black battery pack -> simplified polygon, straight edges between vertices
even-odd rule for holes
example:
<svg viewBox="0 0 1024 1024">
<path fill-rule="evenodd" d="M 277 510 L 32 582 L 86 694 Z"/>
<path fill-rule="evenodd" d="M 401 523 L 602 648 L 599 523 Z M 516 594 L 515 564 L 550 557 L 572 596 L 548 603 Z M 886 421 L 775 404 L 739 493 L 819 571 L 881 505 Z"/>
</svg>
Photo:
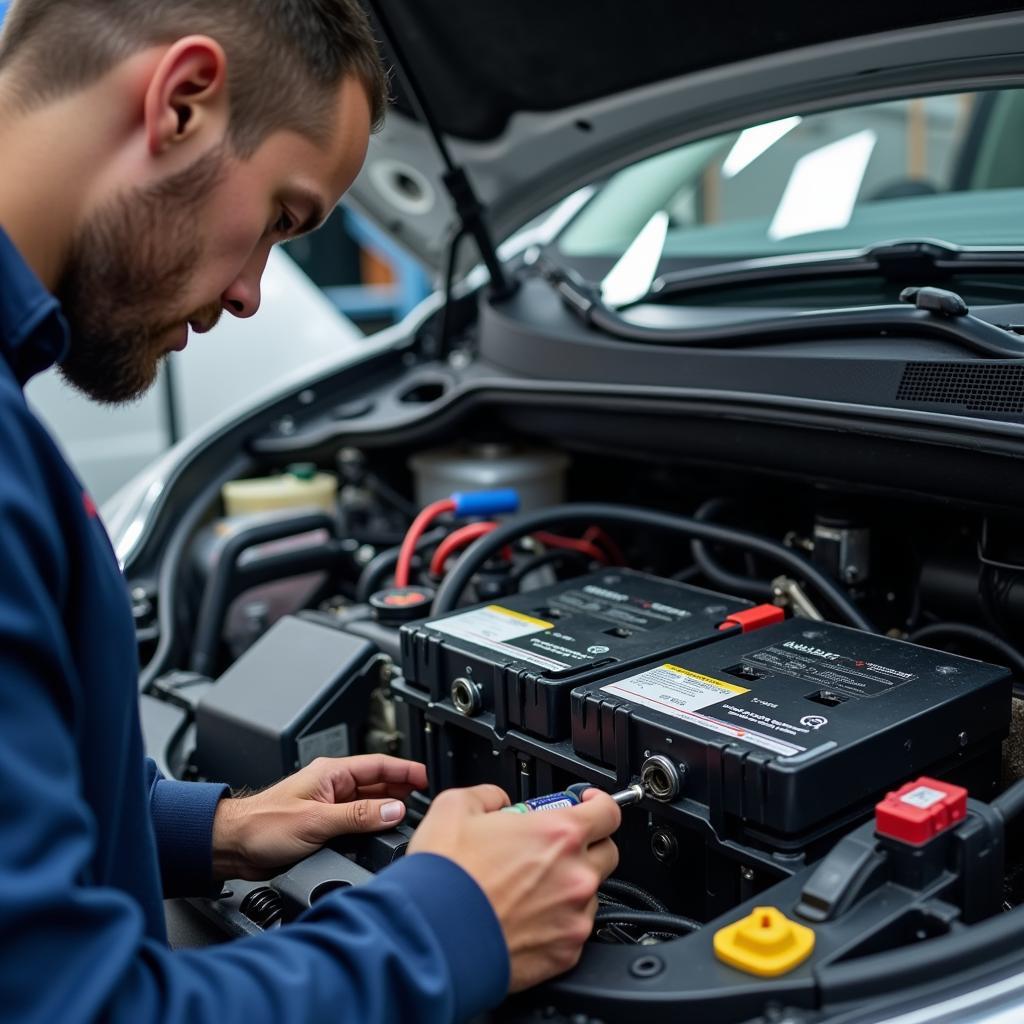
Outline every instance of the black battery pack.
<svg viewBox="0 0 1024 1024">
<path fill-rule="evenodd" d="M 633 666 L 723 638 L 720 628 L 731 615 L 751 608 L 750 602 L 629 570 L 604 571 L 402 628 L 402 670 L 409 684 L 429 693 L 434 702 L 449 702 L 467 717 L 491 716 L 497 732 L 516 727 L 544 739 L 557 740 L 569 738 L 569 692 L 578 685 Z"/>
<path fill-rule="evenodd" d="M 573 747 L 580 756 L 614 769 L 621 784 L 641 776 L 648 762 L 666 801 L 684 813 L 689 805 L 719 828 L 731 821 L 776 836 L 795 836 L 865 812 L 886 789 L 922 773 L 943 774 L 987 752 L 998 765 L 999 742 L 1008 733 L 1011 711 L 1011 677 L 1006 669 L 835 625 L 796 619 L 667 658 L 652 659 L 646 666 L 585 685 L 571 693 Z"/>
</svg>

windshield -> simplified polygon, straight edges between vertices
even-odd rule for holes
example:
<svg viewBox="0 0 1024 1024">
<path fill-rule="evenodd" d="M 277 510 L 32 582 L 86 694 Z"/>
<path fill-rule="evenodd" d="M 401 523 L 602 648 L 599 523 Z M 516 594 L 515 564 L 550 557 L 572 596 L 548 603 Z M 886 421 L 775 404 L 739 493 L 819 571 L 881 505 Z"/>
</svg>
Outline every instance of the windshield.
<svg viewBox="0 0 1024 1024">
<path fill-rule="evenodd" d="M 868 247 L 883 241 L 905 238 L 939 238 L 959 245 L 1024 246 L 1024 89 L 918 97 L 787 118 L 685 145 L 628 167 L 607 180 L 557 240 L 557 248 L 566 259 L 591 258 L 619 260 L 653 218 L 667 219 L 662 270 L 728 259 Z"/>
</svg>

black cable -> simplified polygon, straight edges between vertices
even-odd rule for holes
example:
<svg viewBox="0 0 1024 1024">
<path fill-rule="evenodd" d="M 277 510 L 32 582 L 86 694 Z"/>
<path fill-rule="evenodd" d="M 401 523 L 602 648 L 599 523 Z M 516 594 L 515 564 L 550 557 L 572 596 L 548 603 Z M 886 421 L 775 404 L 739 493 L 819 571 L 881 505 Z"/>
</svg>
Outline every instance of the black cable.
<svg viewBox="0 0 1024 1024">
<path fill-rule="evenodd" d="M 1024 778 L 1014 783 L 991 801 L 990 806 L 999 812 L 1005 823 L 1014 820 L 1024 812 Z"/>
<path fill-rule="evenodd" d="M 936 623 L 924 627 L 910 634 L 908 638 L 911 643 L 925 643 L 946 638 L 971 642 L 984 646 L 997 653 L 1014 672 L 1024 682 L 1024 655 L 1007 642 L 994 634 L 979 627 L 962 623 Z"/>
<path fill-rule="evenodd" d="M 388 576 L 393 573 L 397 566 L 401 550 L 400 546 L 385 550 L 367 564 L 360 575 L 356 591 L 356 602 L 365 603 L 375 593 L 382 589 Z M 414 549 L 419 553 L 439 543 L 449 532 L 447 528 L 439 528 L 424 534 Z"/>
<path fill-rule="evenodd" d="M 595 917 L 595 927 L 614 925 L 630 927 L 641 927 L 649 930 L 681 934 L 693 933 L 701 929 L 701 924 L 693 919 L 680 915 L 642 911 L 619 911 L 610 909 L 598 911 Z"/>
<path fill-rule="evenodd" d="M 716 543 L 749 550 L 779 564 L 803 579 L 833 610 L 844 623 L 869 632 L 873 631 L 871 624 L 837 584 L 804 558 L 775 541 L 744 531 L 673 514 L 638 508 L 599 503 L 580 503 L 526 513 L 512 518 L 470 546 L 441 585 L 433 606 L 433 614 L 438 615 L 455 609 L 462 594 L 479 568 L 502 547 L 536 531 L 571 523 L 611 522 L 683 533 Z"/>
<path fill-rule="evenodd" d="M 772 599 L 772 586 L 770 582 L 754 579 L 734 573 L 718 564 L 713 557 L 709 548 L 700 540 L 694 539 L 691 543 L 691 551 L 694 562 L 708 580 L 716 587 L 728 593 L 767 601 Z M 694 518 L 700 521 L 712 521 L 727 503 L 724 499 L 716 498 L 702 504 L 694 514 Z"/>
<path fill-rule="evenodd" d="M 617 898 L 621 902 L 628 906 L 629 900 L 642 904 L 643 908 L 658 913 L 669 913 L 668 907 L 651 894 L 639 886 L 623 880 L 613 878 L 609 878 L 600 886 L 600 892 Z"/>
</svg>

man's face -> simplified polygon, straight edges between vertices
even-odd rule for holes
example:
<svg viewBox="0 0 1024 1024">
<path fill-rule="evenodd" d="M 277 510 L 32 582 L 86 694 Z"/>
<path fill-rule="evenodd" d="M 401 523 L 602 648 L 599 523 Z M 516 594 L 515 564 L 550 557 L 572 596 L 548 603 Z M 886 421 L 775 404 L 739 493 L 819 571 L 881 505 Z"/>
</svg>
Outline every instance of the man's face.
<svg viewBox="0 0 1024 1024">
<path fill-rule="evenodd" d="M 272 246 L 318 226 L 353 182 L 364 161 L 369 134 L 369 106 L 362 86 L 352 78 L 340 89 L 331 141 L 322 147 L 297 133 L 279 132 L 268 137 L 252 157 L 241 162 L 225 144 L 206 153 L 185 170 L 153 184 L 130 187 L 93 213 L 78 231 L 57 293 L 71 328 L 72 345 L 60 371 L 71 384 L 98 402 L 116 404 L 134 401 L 151 388 L 164 358 L 186 346 L 190 327 L 198 334 L 212 329 L 225 309 L 239 317 L 253 316 L 260 304 L 260 282 Z"/>
</svg>

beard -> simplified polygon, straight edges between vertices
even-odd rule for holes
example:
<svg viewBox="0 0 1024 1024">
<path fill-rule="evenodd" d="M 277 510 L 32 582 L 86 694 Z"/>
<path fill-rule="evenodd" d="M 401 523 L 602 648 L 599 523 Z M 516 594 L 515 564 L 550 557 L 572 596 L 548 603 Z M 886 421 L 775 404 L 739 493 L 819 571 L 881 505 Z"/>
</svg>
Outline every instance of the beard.
<svg viewBox="0 0 1024 1024">
<path fill-rule="evenodd" d="M 219 149 L 165 181 L 121 195 L 93 214 L 73 241 L 67 267 L 56 293 L 70 328 L 71 344 L 59 370 L 67 382 L 90 398 L 105 404 L 120 405 L 140 399 L 155 383 L 162 361 L 168 356 L 168 336 L 189 322 L 211 330 L 223 311 L 219 300 L 194 311 L 180 308 L 181 297 L 192 282 L 203 253 L 196 226 L 203 207 L 225 170 L 225 150 Z"/>
</svg>

